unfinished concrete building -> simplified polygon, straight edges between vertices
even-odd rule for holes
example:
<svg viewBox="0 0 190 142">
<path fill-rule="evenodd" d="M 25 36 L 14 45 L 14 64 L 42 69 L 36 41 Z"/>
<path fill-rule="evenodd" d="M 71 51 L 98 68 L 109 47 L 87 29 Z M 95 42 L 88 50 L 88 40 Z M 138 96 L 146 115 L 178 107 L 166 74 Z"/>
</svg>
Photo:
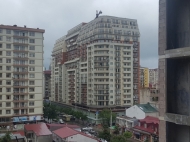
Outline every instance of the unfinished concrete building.
<svg viewBox="0 0 190 142">
<path fill-rule="evenodd" d="M 190 86 L 189 88 L 190 80 L 190 0 L 160 0 L 159 3 L 159 65 L 159 81 L 160 91 L 159 100 L 160 124 L 160 128 L 159 132 L 160 142 L 190 142 Z"/>
</svg>

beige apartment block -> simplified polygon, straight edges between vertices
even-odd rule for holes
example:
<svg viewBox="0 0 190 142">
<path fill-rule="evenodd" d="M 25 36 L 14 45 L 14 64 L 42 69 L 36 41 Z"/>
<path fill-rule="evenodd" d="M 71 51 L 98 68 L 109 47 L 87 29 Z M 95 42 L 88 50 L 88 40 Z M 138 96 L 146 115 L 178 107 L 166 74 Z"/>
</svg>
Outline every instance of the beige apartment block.
<svg viewBox="0 0 190 142">
<path fill-rule="evenodd" d="M 43 89 L 42 85 L 43 71 L 43 42 L 44 38 L 43 36 L 44 30 L 38 28 L 36 29 L 24 27 L 19 27 L 16 25 L 12 26 L 0 25 L 0 124 L 5 125 L 13 122 L 24 121 L 33 121 L 34 119 L 38 120 L 42 120 L 43 110 Z"/>
<path fill-rule="evenodd" d="M 83 107 L 97 108 L 112 107 L 118 106 L 124 110 L 125 107 L 129 107 L 139 102 L 139 81 L 140 83 L 139 72 L 140 34 L 138 27 L 137 20 L 110 16 L 101 16 L 87 23 L 82 23 L 69 30 L 64 39 L 62 38 L 56 41 L 52 54 L 52 62 L 51 66 L 52 72 L 52 92 L 51 100 L 71 105 Z M 56 86 L 56 82 L 57 81 L 62 80 L 62 88 Z M 58 43 L 62 44 L 62 46 L 58 46 Z M 62 69 L 62 72 L 59 70 Z"/>
</svg>

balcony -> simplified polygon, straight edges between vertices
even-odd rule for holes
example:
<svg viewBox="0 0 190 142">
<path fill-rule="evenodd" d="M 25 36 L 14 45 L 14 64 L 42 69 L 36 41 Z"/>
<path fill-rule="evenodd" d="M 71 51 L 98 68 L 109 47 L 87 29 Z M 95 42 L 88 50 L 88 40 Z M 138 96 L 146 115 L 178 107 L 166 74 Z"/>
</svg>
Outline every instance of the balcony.
<svg viewBox="0 0 190 142">
<path fill-rule="evenodd" d="M 13 63 L 13 66 L 28 66 L 28 64 L 26 63 Z"/>
</svg>

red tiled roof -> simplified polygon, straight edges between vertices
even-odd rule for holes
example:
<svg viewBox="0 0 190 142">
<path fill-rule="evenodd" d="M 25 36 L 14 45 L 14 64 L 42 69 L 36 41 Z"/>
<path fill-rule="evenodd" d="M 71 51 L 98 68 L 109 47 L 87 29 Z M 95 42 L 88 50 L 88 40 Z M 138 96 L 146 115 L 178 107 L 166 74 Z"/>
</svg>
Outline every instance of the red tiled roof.
<svg viewBox="0 0 190 142">
<path fill-rule="evenodd" d="M 63 127 L 63 128 L 53 131 L 53 133 L 54 133 L 60 137 L 63 138 L 67 138 L 67 137 L 75 135 L 79 133 L 79 132 L 76 131 L 68 127 Z"/>
<path fill-rule="evenodd" d="M 134 130 L 136 129 L 147 132 L 152 134 L 157 134 L 158 136 L 158 132 L 156 133 L 154 133 L 156 132 L 152 129 L 145 128 L 143 127 L 136 126 L 135 125 Z"/>
<path fill-rule="evenodd" d="M 67 127 L 64 127 L 60 129 L 53 131 L 53 133 L 54 133 L 60 137 L 62 138 L 66 138 L 70 136 L 77 135 L 75 134 L 80 134 L 84 136 L 88 137 L 92 139 L 94 139 L 98 141 L 97 139 L 84 133 L 74 130 L 66 126 Z"/>
<path fill-rule="evenodd" d="M 46 124 L 48 128 L 52 131 L 54 131 L 63 127 L 67 127 L 66 126 L 70 128 L 75 129 L 80 128 L 80 126 L 76 125 L 60 124 Z"/>
<path fill-rule="evenodd" d="M 28 124 L 24 125 L 24 130 L 28 131 L 32 131 L 38 136 L 49 135 L 53 134 L 51 132 L 47 127 L 45 123 L 40 123 L 36 124 Z"/>
<path fill-rule="evenodd" d="M 12 133 L 14 134 L 20 134 L 21 136 L 25 136 L 24 131 L 20 130 L 22 131 L 18 131 Z"/>
<path fill-rule="evenodd" d="M 141 122 L 150 123 L 159 124 L 159 119 L 155 117 L 150 116 L 146 116 L 144 119 L 138 120 Z"/>
</svg>

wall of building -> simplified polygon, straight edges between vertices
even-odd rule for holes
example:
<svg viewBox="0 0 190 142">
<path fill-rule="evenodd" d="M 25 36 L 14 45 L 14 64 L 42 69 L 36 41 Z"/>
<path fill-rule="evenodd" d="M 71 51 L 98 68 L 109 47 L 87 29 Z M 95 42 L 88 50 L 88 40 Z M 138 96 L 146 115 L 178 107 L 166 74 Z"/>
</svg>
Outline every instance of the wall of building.
<svg viewBox="0 0 190 142">
<path fill-rule="evenodd" d="M 135 105 L 127 109 L 126 110 L 126 116 L 129 117 L 133 118 L 134 117 L 137 119 L 144 119 L 146 115 L 145 116 L 145 112 L 144 112 Z"/>
<path fill-rule="evenodd" d="M 10 26 L 6 26 L 0 25 L 0 60 L 3 62 L 0 62 L 0 67 L 2 71 L 1 75 L 0 92 L 0 103 L 6 102 L 1 109 L 2 113 L 0 113 L 3 117 L 10 116 L 22 116 L 39 115 L 43 114 L 42 108 L 43 104 L 42 102 L 43 98 L 42 76 L 43 68 L 43 41 L 44 37 L 43 36 L 44 30 L 36 29 L 29 29 L 25 27 Z M 7 105 L 9 101 L 12 105 Z M 11 83 L 6 83 L 9 81 Z"/>
</svg>

